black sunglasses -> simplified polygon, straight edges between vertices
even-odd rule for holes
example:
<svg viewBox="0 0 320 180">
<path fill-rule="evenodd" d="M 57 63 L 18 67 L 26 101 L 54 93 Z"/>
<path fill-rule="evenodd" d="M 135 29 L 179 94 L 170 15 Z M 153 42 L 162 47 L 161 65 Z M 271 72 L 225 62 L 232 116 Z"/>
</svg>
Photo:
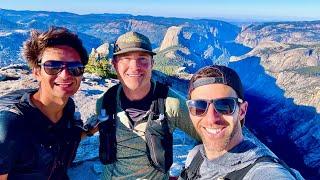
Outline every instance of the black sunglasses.
<svg viewBox="0 0 320 180">
<path fill-rule="evenodd" d="M 49 75 L 56 75 L 63 71 L 64 68 L 66 68 L 71 75 L 74 76 L 81 76 L 84 72 L 84 67 L 82 63 L 80 62 L 67 62 L 61 61 L 49 60 L 43 63 L 39 63 L 37 64 L 43 67 L 45 72 Z"/>
<path fill-rule="evenodd" d="M 224 115 L 230 115 L 234 113 L 236 109 L 237 103 L 243 103 L 243 100 L 239 98 L 228 97 L 226 98 L 215 99 L 209 100 L 200 99 L 192 100 L 188 100 L 186 101 L 188 108 L 189 112 L 194 116 L 203 116 L 206 114 L 210 104 L 212 103 L 216 112 L 217 112 Z"/>
</svg>

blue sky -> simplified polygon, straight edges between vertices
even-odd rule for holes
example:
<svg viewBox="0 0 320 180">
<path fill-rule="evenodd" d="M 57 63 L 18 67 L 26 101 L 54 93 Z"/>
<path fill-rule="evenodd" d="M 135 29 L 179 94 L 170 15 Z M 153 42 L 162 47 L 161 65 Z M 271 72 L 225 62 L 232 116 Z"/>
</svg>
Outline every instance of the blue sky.
<svg viewBox="0 0 320 180">
<path fill-rule="evenodd" d="M 25 10 L 65 11 L 79 14 L 100 13 L 126 13 L 136 15 L 146 15 L 170 17 L 205 18 L 215 18 L 238 19 L 248 20 L 252 19 L 269 20 L 320 20 L 320 0 L 268 0 L 264 1 L 258 0 L 185 0 L 159 0 L 155 1 L 147 0 L 67 0 L 0 0 L 0 7 L 4 9 Z"/>
</svg>

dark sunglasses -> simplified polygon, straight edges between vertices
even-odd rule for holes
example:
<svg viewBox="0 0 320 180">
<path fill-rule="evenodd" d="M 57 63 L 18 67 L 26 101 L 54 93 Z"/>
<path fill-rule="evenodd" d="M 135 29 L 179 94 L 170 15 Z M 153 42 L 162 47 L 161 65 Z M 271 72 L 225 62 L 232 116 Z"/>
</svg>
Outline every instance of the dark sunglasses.
<svg viewBox="0 0 320 180">
<path fill-rule="evenodd" d="M 45 72 L 49 75 L 56 75 L 63 71 L 64 68 L 66 68 L 71 75 L 74 76 L 81 76 L 84 72 L 84 67 L 82 63 L 80 62 L 67 62 L 61 61 L 49 60 L 43 63 L 39 63 L 37 64 L 43 67 Z"/>
<path fill-rule="evenodd" d="M 224 115 L 230 115 L 234 113 L 236 109 L 237 105 L 237 103 L 243 103 L 243 100 L 239 98 L 228 97 L 226 98 L 215 99 L 209 100 L 200 99 L 192 100 L 188 100 L 186 101 L 188 108 L 189 112 L 194 116 L 203 116 L 206 114 L 210 104 L 212 103 L 216 112 L 217 112 Z"/>
</svg>

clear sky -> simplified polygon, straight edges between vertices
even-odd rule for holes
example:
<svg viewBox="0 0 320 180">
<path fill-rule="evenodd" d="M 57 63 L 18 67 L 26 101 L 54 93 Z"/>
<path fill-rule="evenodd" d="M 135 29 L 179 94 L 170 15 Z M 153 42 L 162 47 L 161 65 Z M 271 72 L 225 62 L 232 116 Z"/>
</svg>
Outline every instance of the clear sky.
<svg viewBox="0 0 320 180">
<path fill-rule="evenodd" d="M 71 12 L 79 14 L 102 13 L 124 13 L 136 15 L 146 15 L 170 17 L 205 18 L 216 18 L 239 19 L 248 20 L 252 19 L 269 20 L 320 20 L 320 0 L 236 0 L 156 0 L 150 1 L 152 0 L 0 0 L 0 7 L 4 9 L 23 10 L 32 10 L 59 11 Z"/>
</svg>

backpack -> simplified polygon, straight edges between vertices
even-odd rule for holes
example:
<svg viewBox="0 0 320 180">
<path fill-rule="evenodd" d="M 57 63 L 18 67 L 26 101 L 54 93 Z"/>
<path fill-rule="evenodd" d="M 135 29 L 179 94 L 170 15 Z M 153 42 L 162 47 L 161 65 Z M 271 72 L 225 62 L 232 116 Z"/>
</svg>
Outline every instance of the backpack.
<svg viewBox="0 0 320 180">
<path fill-rule="evenodd" d="M 162 172 L 166 173 L 170 168 L 173 162 L 173 139 L 172 134 L 170 131 L 169 126 L 165 112 L 165 100 L 168 94 L 169 89 L 167 86 L 157 82 L 154 88 L 154 99 L 150 107 L 151 111 L 148 117 L 145 135 L 146 139 L 146 146 L 148 158 L 151 165 L 156 169 Z M 119 84 L 112 87 L 104 94 L 101 108 L 105 108 L 107 112 L 113 123 L 112 128 L 116 129 L 115 121 L 116 109 L 117 105 L 116 98 L 117 91 L 119 87 Z M 100 147 L 102 142 L 103 143 L 108 142 L 112 144 L 111 149 L 103 148 L 103 147 L 98 149 L 105 149 L 105 152 L 99 152 L 100 161 L 104 164 L 111 164 L 115 162 L 116 152 L 116 143 L 111 142 L 116 140 L 116 134 L 115 130 L 109 130 L 109 134 L 103 135 L 104 141 L 100 141 Z M 106 147 L 107 145 L 101 145 Z"/>
<path fill-rule="evenodd" d="M 285 168 L 292 174 L 295 179 L 299 179 L 295 173 L 293 171 L 286 163 L 279 159 L 271 156 L 263 156 L 258 158 L 257 158 L 255 162 L 241 169 L 228 173 L 223 179 L 228 180 L 232 180 L 243 179 L 252 167 L 258 163 L 263 162 L 272 162 L 280 164 Z M 201 165 L 204 159 L 202 156 L 200 151 L 199 150 L 192 160 L 190 164 L 187 168 L 184 167 L 181 173 L 180 177 L 185 180 L 192 180 L 196 179 L 201 178 L 201 176 L 199 172 L 200 168 Z"/>
</svg>

